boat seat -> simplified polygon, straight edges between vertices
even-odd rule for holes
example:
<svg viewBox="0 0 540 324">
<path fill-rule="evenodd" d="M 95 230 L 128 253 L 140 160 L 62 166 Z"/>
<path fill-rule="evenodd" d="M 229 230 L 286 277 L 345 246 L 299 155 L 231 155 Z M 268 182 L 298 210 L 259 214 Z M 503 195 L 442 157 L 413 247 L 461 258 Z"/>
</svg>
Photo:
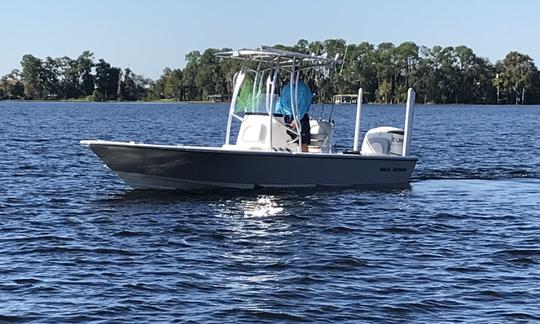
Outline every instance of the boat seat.
<svg viewBox="0 0 540 324">
<path fill-rule="evenodd" d="M 321 149 L 324 144 L 328 141 L 331 130 L 330 125 L 326 122 L 318 120 L 313 120 L 313 118 L 310 122 L 310 136 L 311 146 L 314 150 L 317 149 Z"/>
<path fill-rule="evenodd" d="M 331 131 L 331 124 L 326 121 L 320 120 L 310 119 L 310 145 L 308 145 L 309 152 L 318 153 L 328 153 L 331 149 L 330 141 Z"/>
</svg>

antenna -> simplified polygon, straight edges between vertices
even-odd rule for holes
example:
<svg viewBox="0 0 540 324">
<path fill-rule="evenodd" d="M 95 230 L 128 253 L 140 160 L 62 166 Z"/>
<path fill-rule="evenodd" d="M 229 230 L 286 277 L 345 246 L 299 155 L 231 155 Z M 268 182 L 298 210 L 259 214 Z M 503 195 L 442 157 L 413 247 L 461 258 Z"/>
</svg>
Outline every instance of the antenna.
<svg viewBox="0 0 540 324">
<path fill-rule="evenodd" d="M 346 57 L 348 48 L 348 47 L 345 43 L 345 51 L 344 53 L 342 65 L 340 70 L 340 74 L 342 73 L 345 62 Z M 337 60 L 337 57 L 336 58 Z"/>
</svg>

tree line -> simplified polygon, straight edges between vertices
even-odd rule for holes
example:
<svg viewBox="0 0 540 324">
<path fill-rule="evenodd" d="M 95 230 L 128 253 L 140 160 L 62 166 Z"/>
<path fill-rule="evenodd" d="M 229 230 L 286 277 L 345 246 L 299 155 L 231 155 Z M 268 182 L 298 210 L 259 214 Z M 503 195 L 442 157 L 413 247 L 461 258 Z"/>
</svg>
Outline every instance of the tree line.
<svg viewBox="0 0 540 324">
<path fill-rule="evenodd" d="M 128 68 L 123 70 L 108 63 L 100 58 L 96 63 L 92 52 L 85 51 L 75 59 L 67 57 L 54 58 L 50 57 L 41 59 L 29 54 L 23 56 L 21 63 L 22 70 L 15 69 L 0 79 L 0 98 L 11 99 L 43 100 L 52 99 L 81 99 L 93 101 L 120 100 L 139 100 L 147 97 L 149 88 L 153 81 L 136 74 Z"/>
<path fill-rule="evenodd" d="M 365 42 L 358 44 L 347 44 L 343 39 L 332 39 L 310 42 L 300 39 L 295 46 L 275 45 L 276 48 L 309 54 L 334 56 L 338 53 L 343 62 L 331 75 L 315 70 L 307 73 L 319 101 L 329 102 L 335 93 L 356 93 L 359 86 L 364 89 L 364 101 L 382 103 L 403 103 L 406 99 L 406 91 L 410 86 L 416 89 L 418 102 L 428 103 L 499 104 L 540 104 L 540 73 L 529 55 L 513 51 L 494 63 L 477 55 L 467 46 L 447 47 L 435 46 L 431 48 L 407 42 L 397 45 L 387 42 L 376 45 Z M 216 94 L 226 96 L 231 96 L 233 75 L 239 69 L 241 61 L 218 58 L 215 53 L 229 49 L 208 48 L 204 52 L 192 51 L 185 56 L 185 68 L 165 68 L 159 79 L 150 81 L 128 69 L 113 67 L 102 59 L 95 63 L 93 54 L 87 51 L 74 60 L 68 57 L 39 59 L 31 55 L 24 55 L 21 63 L 22 71 L 15 70 L 0 79 L 0 98 L 17 99 L 81 99 L 101 101 L 108 100 L 158 100 L 163 99 L 185 101 L 208 100 L 209 96 Z"/>
</svg>

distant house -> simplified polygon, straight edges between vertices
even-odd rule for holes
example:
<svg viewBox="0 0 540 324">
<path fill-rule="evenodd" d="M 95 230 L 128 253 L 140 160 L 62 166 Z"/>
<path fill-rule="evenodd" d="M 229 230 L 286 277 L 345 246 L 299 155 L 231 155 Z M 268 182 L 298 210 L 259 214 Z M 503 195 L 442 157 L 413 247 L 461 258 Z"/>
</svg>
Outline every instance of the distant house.
<svg viewBox="0 0 540 324">
<path fill-rule="evenodd" d="M 335 104 L 353 104 L 357 103 L 358 99 L 358 95 L 356 94 L 338 94 L 333 96 L 333 100 Z"/>
<path fill-rule="evenodd" d="M 208 95 L 208 101 L 215 103 L 218 102 L 227 102 L 231 100 L 231 99 L 230 95 L 212 94 L 214 95 Z"/>
</svg>

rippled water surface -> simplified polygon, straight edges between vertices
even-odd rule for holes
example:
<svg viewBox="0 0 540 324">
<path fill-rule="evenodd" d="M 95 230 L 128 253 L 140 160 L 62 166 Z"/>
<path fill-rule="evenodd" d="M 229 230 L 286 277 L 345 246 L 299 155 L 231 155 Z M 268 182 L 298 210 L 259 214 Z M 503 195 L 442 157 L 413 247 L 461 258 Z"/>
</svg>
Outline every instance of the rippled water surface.
<svg viewBox="0 0 540 324">
<path fill-rule="evenodd" d="M 227 105 L 198 104 L 116 104 L 0 102 L 0 321 L 58 322 L 104 320 L 132 322 L 178 321 L 217 322 L 309 321 L 318 322 L 395 322 L 472 321 L 491 322 L 540 321 L 540 107 L 440 106 L 417 106 L 412 153 L 420 158 L 409 190 L 392 191 L 332 190 L 266 190 L 200 194 L 132 191 L 101 163 L 90 151 L 77 143 L 82 139 L 136 140 L 151 143 L 176 143 L 219 146 L 224 140 Z M 403 126 L 404 108 L 396 106 L 366 106 L 362 129 L 383 125 Z M 334 110 L 336 147 L 343 149 L 352 145 L 354 106 L 338 106 Z"/>
</svg>

